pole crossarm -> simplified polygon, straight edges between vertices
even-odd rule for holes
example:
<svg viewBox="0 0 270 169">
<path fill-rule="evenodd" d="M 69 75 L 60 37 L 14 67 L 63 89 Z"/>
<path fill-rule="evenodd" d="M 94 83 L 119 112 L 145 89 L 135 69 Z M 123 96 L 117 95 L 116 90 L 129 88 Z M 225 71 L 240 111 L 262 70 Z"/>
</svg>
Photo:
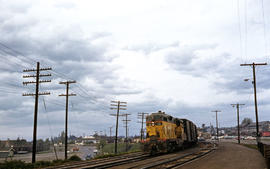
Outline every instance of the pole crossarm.
<svg viewBox="0 0 270 169">
<path fill-rule="evenodd" d="M 240 64 L 240 66 L 253 66 L 254 64 L 254 66 L 267 65 L 267 63 L 254 63 L 250 64 Z"/>
<path fill-rule="evenodd" d="M 214 111 L 210 111 L 213 112 L 221 112 L 221 110 L 212 110 Z"/>
<path fill-rule="evenodd" d="M 76 94 L 72 93 L 67 95 L 65 94 L 61 94 L 58 96 L 76 96 Z"/>
<path fill-rule="evenodd" d="M 26 82 L 23 82 L 23 85 L 32 84 L 37 83 L 36 81 L 30 81 Z M 42 80 L 38 81 L 38 83 L 45 83 L 51 82 L 51 80 Z"/>
<path fill-rule="evenodd" d="M 37 77 L 37 75 L 23 75 L 23 78 L 33 78 Z M 51 74 L 40 74 L 39 77 L 46 77 L 51 76 Z"/>
<path fill-rule="evenodd" d="M 25 72 L 29 72 L 38 71 L 36 70 L 41 71 L 45 71 L 52 70 L 52 68 L 41 68 L 39 69 L 26 69 L 22 71 Z"/>
<path fill-rule="evenodd" d="M 26 93 L 22 94 L 22 96 L 35 96 L 37 94 L 31 93 Z M 50 95 L 50 92 L 39 92 L 38 95 Z"/>
<path fill-rule="evenodd" d="M 62 81 L 58 83 L 60 84 L 67 84 L 76 83 L 76 81 L 74 80 L 72 81 Z"/>
</svg>

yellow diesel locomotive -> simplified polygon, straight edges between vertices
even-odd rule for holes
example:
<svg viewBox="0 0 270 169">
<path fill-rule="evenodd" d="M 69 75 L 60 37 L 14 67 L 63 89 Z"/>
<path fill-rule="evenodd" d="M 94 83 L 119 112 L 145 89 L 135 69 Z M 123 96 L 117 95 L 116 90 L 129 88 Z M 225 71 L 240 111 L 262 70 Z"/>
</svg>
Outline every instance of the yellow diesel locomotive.
<svg viewBox="0 0 270 169">
<path fill-rule="evenodd" d="M 146 119 L 146 138 L 143 142 L 143 151 L 149 153 L 153 154 L 161 152 L 171 152 L 176 149 L 187 147 L 197 143 L 197 130 L 196 125 L 195 125 L 190 121 L 186 119 L 183 119 L 175 118 L 161 111 L 156 112 L 158 113 L 151 113 L 153 114 L 147 116 Z"/>
</svg>

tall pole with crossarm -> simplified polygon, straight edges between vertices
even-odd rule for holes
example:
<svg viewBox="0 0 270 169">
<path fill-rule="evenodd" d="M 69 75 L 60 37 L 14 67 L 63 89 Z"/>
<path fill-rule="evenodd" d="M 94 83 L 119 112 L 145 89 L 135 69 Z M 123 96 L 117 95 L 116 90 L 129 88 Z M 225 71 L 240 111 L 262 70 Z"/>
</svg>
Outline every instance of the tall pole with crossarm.
<svg viewBox="0 0 270 169">
<path fill-rule="evenodd" d="M 67 135 L 68 131 L 68 100 L 69 96 L 76 96 L 76 94 L 72 93 L 73 94 L 69 94 L 69 85 L 72 83 L 76 83 L 76 81 L 67 81 L 63 82 L 59 82 L 59 84 L 63 84 L 66 85 L 66 94 L 62 94 L 58 96 L 65 96 L 66 98 L 66 109 L 65 124 L 65 159 L 67 159 L 67 153 L 68 137 Z"/>
<path fill-rule="evenodd" d="M 256 124 L 256 137 L 257 135 L 256 139 L 258 143 L 259 135 L 259 131 L 258 118 L 258 114 L 257 101 L 256 86 L 256 77 L 255 66 L 260 66 L 267 65 L 267 63 L 254 63 L 254 62 L 251 64 L 240 64 L 240 66 L 252 66 L 253 70 L 253 78 L 254 94 L 254 98 L 255 108 Z"/>
<path fill-rule="evenodd" d="M 239 118 L 239 106 L 244 105 L 246 104 L 242 104 L 236 103 L 238 104 L 231 104 L 234 108 L 236 105 L 237 111 L 237 117 L 238 131 L 238 144 L 240 144 L 240 131 Z"/>
<path fill-rule="evenodd" d="M 218 128 L 218 117 L 217 113 L 222 111 L 218 110 L 214 110 L 211 112 L 215 112 L 216 114 L 216 132 L 217 138 L 219 141 L 218 137 L 219 135 Z"/>
<path fill-rule="evenodd" d="M 39 93 L 39 84 L 42 83 L 51 82 L 51 80 L 40 80 L 40 76 L 41 77 L 51 76 L 51 74 L 40 74 L 41 70 L 42 71 L 52 70 L 52 68 L 40 68 L 40 64 L 41 63 L 37 62 L 37 68 L 35 69 L 27 69 L 22 71 L 25 72 L 36 72 L 36 75 L 24 75 L 23 78 L 33 78 L 37 79 L 35 81 L 31 81 L 23 82 L 23 85 L 34 84 L 36 85 L 36 90 L 35 94 L 30 93 L 26 93 L 22 95 L 25 96 L 35 96 L 35 102 L 34 119 L 33 136 L 32 154 L 32 163 L 35 163 L 36 159 L 36 147 L 37 129 L 37 125 L 38 107 L 38 101 L 39 95 L 50 95 L 50 93 L 48 92 Z"/>
<path fill-rule="evenodd" d="M 113 101 L 111 101 L 111 106 L 113 106 L 109 109 L 116 109 L 117 111 L 117 113 L 115 114 L 111 114 L 112 116 L 116 116 L 116 129 L 115 134 L 116 132 L 115 137 L 115 154 L 117 154 L 117 149 L 118 133 L 118 126 L 119 114 L 120 110 L 126 110 L 125 106 L 126 108 L 127 106 L 127 102 Z"/>
<path fill-rule="evenodd" d="M 139 123 L 141 123 L 141 130 L 140 135 L 141 133 L 141 138 L 140 138 L 142 142 L 144 138 L 144 126 L 143 128 L 144 124 L 144 120 L 146 115 L 148 115 L 148 113 L 140 112 L 142 113 L 138 113 L 138 118 L 142 119 L 141 120 Z"/>
</svg>

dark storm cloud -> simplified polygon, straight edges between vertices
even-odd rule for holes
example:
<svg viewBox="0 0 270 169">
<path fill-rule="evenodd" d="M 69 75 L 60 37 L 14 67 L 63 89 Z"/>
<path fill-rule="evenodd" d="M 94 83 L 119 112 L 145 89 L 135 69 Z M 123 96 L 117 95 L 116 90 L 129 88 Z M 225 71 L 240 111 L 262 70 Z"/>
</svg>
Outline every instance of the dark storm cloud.
<svg viewBox="0 0 270 169">
<path fill-rule="evenodd" d="M 115 73 L 117 68 L 111 65 L 112 57 L 106 53 L 109 47 L 105 39 L 110 38 L 111 33 L 105 32 L 96 32 L 86 37 L 78 25 L 72 25 L 54 26 L 54 24 L 45 25 L 44 23 L 32 16 L 27 16 L 27 9 L 23 12 L 18 9 L 19 13 L 15 13 L 11 17 L 12 11 L 0 11 L 0 13 L 9 17 L 0 17 L 1 24 L 0 26 L 1 42 L 17 51 L 10 51 L 2 46 L 0 56 L 3 61 L 0 77 L 0 81 L 6 81 L 9 83 L 1 83 L 0 88 L 0 92 L 5 89 L 10 90 L 5 92 L 16 92 L 20 94 L 0 95 L 1 108 L 0 117 L 6 120 L 0 120 L 0 124 L 3 128 L 7 126 L 12 127 L 12 131 L 16 132 L 15 124 L 18 127 L 31 127 L 33 122 L 34 102 L 33 97 L 22 97 L 21 93 L 33 93 L 34 85 L 22 86 L 22 81 L 33 81 L 33 78 L 25 79 L 21 78 L 23 74 L 34 74 L 32 73 L 22 73 L 23 69 L 35 68 L 35 61 L 40 61 L 42 67 L 52 67 L 54 72 L 41 72 L 44 73 L 52 73 L 52 77 L 41 79 L 52 79 L 52 83 L 46 84 L 41 84 L 40 91 L 51 91 L 51 96 L 40 97 L 39 102 L 39 126 L 44 127 L 48 126 L 48 120 L 51 120 L 51 125 L 55 127 L 55 131 L 60 133 L 62 129 L 60 124 L 64 124 L 64 118 L 65 98 L 58 97 L 59 94 L 65 93 L 65 86 L 57 83 L 69 79 L 76 80 L 78 83 L 70 86 L 71 92 L 76 93 L 76 97 L 70 99 L 70 111 L 75 113 L 81 118 L 86 119 L 79 122 L 80 130 L 84 131 L 100 123 L 102 121 L 96 119 L 103 119 L 104 124 L 107 124 L 106 119 L 109 108 L 109 104 L 110 96 L 114 95 L 137 94 L 142 91 L 130 87 L 128 79 L 124 84 Z M 89 125 L 89 117 L 95 121 Z M 43 97 L 45 101 L 46 111 L 44 107 Z M 2 51 L 7 50 L 8 54 Z M 25 134 L 27 137 L 31 134 Z M 91 81 L 90 85 L 87 81 Z M 98 112 L 99 116 L 95 116 Z"/>
</svg>

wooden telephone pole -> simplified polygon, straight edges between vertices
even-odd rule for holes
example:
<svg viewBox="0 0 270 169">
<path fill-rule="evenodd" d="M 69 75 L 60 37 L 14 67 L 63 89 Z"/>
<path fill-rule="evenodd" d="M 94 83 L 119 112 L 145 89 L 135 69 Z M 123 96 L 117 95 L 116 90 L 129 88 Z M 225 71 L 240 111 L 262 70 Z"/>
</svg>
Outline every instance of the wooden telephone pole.
<svg viewBox="0 0 270 169">
<path fill-rule="evenodd" d="M 118 132 L 118 126 L 119 114 L 120 110 L 125 110 L 127 109 L 122 107 L 127 107 L 127 102 L 113 101 L 110 102 L 112 103 L 111 106 L 113 106 L 109 109 L 116 109 L 117 111 L 117 113 L 115 114 L 111 114 L 112 116 L 116 116 L 116 127 L 115 142 L 115 154 L 117 154 L 117 148 Z"/>
<path fill-rule="evenodd" d="M 140 137 L 141 141 L 144 139 L 144 125 L 143 127 L 145 116 L 149 114 L 147 113 L 141 112 L 143 113 L 138 113 L 138 119 L 139 117 L 141 121 L 138 123 L 141 123 L 141 130 L 140 135 L 141 133 L 141 139 Z"/>
<path fill-rule="evenodd" d="M 110 140 L 111 138 L 112 132 L 112 128 L 114 127 L 109 127 L 110 131 Z"/>
<path fill-rule="evenodd" d="M 240 144 L 240 132 L 239 119 L 239 106 L 244 105 L 246 104 L 242 104 L 236 103 L 238 104 L 231 104 L 234 108 L 236 105 L 237 111 L 237 117 L 238 131 L 238 144 Z"/>
<path fill-rule="evenodd" d="M 69 96 L 76 96 L 76 94 L 69 94 L 69 85 L 72 83 L 76 83 L 76 81 L 67 81 L 63 82 L 59 82 L 59 84 L 63 84 L 66 85 L 66 94 L 62 94 L 58 96 L 65 96 L 66 98 L 66 109 L 65 124 L 65 159 L 67 159 L 67 152 L 68 138 L 67 133 L 68 135 L 68 100 Z"/>
<path fill-rule="evenodd" d="M 216 112 L 216 126 L 217 134 L 216 132 L 217 138 L 219 141 L 218 137 L 219 135 L 218 128 L 218 118 L 217 113 L 222 111 L 219 110 L 214 110 L 211 112 Z"/>
<path fill-rule="evenodd" d="M 130 114 L 125 113 L 127 114 L 123 114 L 120 116 L 125 116 L 125 119 L 121 121 L 124 121 L 125 122 L 125 126 L 124 126 L 126 129 L 126 136 L 125 140 L 126 144 L 126 153 L 128 150 L 128 122 L 132 120 L 128 120 L 128 115 L 132 115 Z"/>
<path fill-rule="evenodd" d="M 259 135 L 259 130 L 258 119 L 258 115 L 257 100 L 256 85 L 256 77 L 255 66 L 260 66 L 267 65 L 267 63 L 254 63 L 254 62 L 251 64 L 240 64 L 240 66 L 252 66 L 253 70 L 253 78 L 254 94 L 254 98 L 255 108 L 256 124 L 256 137 L 257 135 L 256 139 L 258 143 Z"/>
<path fill-rule="evenodd" d="M 23 85 L 34 84 L 36 84 L 36 90 L 35 94 L 31 93 L 26 93 L 22 95 L 25 96 L 35 96 L 35 102 L 34 119 L 33 136 L 32 159 L 32 163 L 35 163 L 36 159 L 36 149 L 37 125 L 38 107 L 38 101 L 39 95 L 50 95 L 50 93 L 48 92 L 39 93 L 39 84 L 42 83 L 51 82 L 51 80 L 40 80 L 40 76 L 41 77 L 51 76 L 51 74 L 40 74 L 40 71 L 43 71 L 52 70 L 52 68 L 40 68 L 40 64 L 41 63 L 37 62 L 37 65 L 36 69 L 27 69 L 22 71 L 25 72 L 36 72 L 36 75 L 24 75 L 23 78 L 34 78 L 37 80 L 33 81 L 23 82 Z"/>
</svg>

